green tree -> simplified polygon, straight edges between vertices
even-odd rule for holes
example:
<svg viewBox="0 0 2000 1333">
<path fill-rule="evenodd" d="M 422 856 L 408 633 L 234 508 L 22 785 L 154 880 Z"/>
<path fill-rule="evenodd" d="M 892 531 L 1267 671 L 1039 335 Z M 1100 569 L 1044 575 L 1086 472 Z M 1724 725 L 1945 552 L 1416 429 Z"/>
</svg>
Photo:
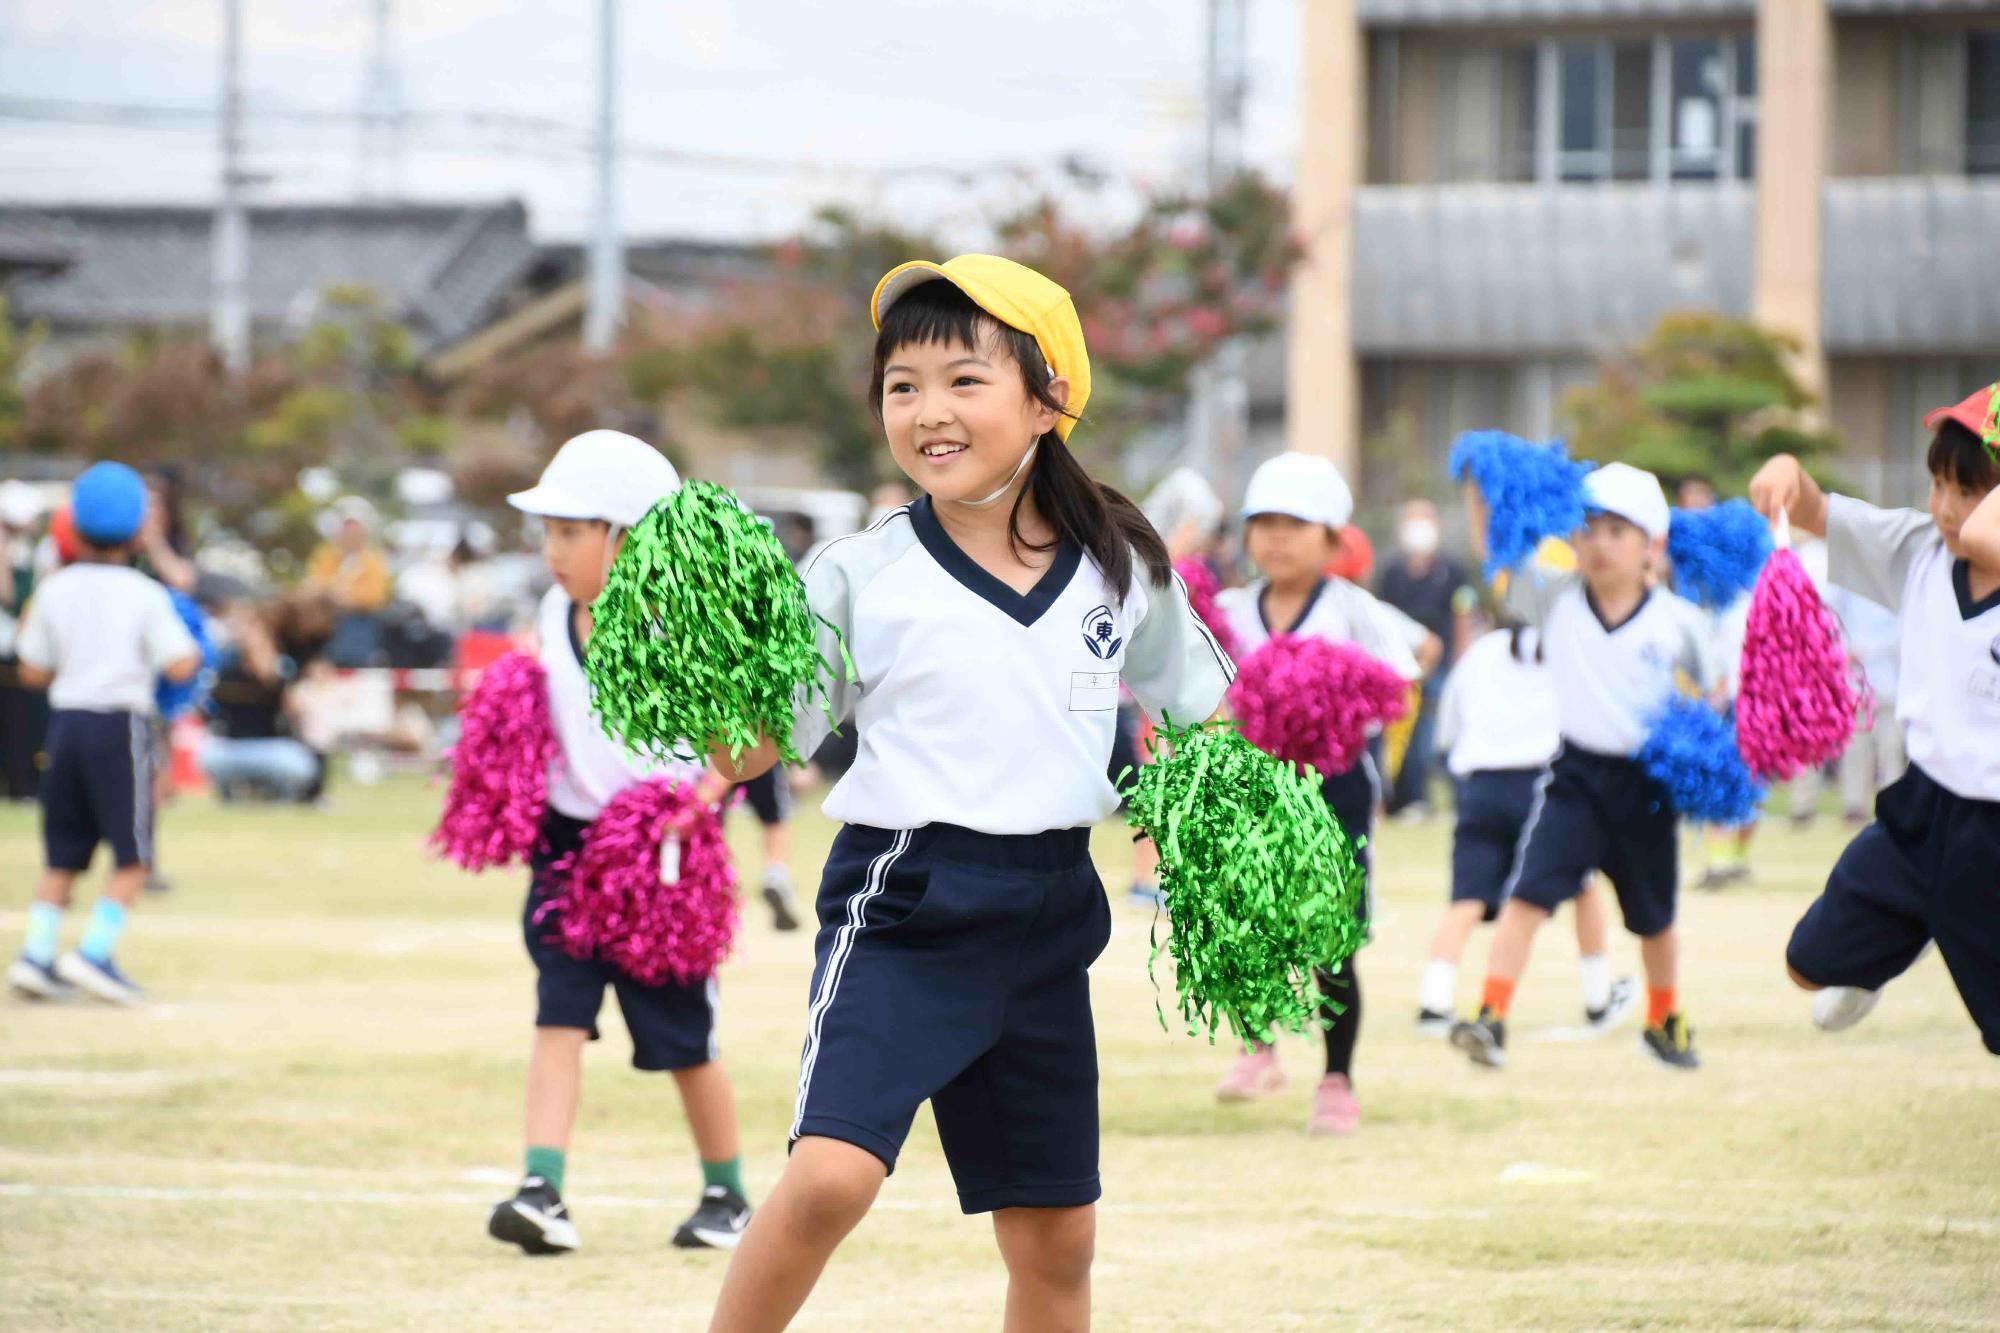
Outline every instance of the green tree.
<svg viewBox="0 0 2000 1333">
<path fill-rule="evenodd" d="M 1570 392 L 1558 409 L 1573 453 L 1596 460 L 1620 459 L 1658 474 L 1669 483 L 1695 474 L 1710 477 L 1724 493 L 1742 493 L 1755 469 L 1774 454 L 1793 453 L 1822 475 L 1840 442 L 1837 434 L 1814 420 L 1816 401 L 1791 368 L 1800 347 L 1795 340 L 1748 322 L 1709 313 L 1669 315 L 1630 353 L 1604 363 L 1595 384 Z"/>
</svg>

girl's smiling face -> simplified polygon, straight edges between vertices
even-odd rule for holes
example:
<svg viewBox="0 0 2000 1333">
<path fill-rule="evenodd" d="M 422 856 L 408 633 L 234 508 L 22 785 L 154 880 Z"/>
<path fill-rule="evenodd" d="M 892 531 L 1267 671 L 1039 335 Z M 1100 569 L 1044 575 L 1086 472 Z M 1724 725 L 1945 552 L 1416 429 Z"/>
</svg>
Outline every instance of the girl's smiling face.
<svg viewBox="0 0 2000 1333">
<path fill-rule="evenodd" d="M 978 347 L 956 340 L 902 344 L 890 353 L 883 371 L 881 410 L 886 437 L 896 463 L 919 487 L 941 503 L 983 502 L 1005 491 L 1020 472 L 1029 447 L 1060 420 L 1060 414 L 1029 394 L 1021 369 L 994 337 L 982 337 Z M 1057 402 L 1067 400 L 1068 382 L 1058 376 L 1049 387 Z"/>
</svg>

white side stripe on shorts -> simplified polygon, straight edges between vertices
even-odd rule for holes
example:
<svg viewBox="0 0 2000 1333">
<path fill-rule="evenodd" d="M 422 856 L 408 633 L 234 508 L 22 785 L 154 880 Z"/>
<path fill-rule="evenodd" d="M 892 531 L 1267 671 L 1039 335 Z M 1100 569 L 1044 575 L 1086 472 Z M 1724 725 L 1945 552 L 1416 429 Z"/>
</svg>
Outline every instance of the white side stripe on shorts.
<svg viewBox="0 0 2000 1333">
<path fill-rule="evenodd" d="M 136 852 L 142 863 L 150 866 L 153 859 L 151 844 L 153 791 L 154 781 L 150 720 L 135 714 L 128 714 L 128 745 L 134 790 L 133 795 L 132 829 Z"/>
<path fill-rule="evenodd" d="M 798 1138 L 804 1117 L 811 1080 L 819 1046 L 824 1017 L 836 993 L 855 934 L 861 926 L 866 904 L 884 890 L 889 869 L 911 842 L 912 830 L 899 830 L 891 845 L 871 863 L 862 890 L 851 897 L 847 905 L 847 920 L 838 928 L 819 987 L 810 1008 L 807 1040 L 802 1058 L 794 1121 L 789 1132 L 789 1138 Z"/>
<path fill-rule="evenodd" d="M 1503 904 L 1513 896 L 1524 867 L 1528 847 L 1542 814 L 1547 789 L 1552 780 L 1554 763 L 1562 757 L 1563 747 L 1559 745 L 1557 753 L 1537 778 L 1529 815 L 1518 838 L 1513 861 L 1509 874 L 1502 887 L 1499 901 Z"/>
</svg>

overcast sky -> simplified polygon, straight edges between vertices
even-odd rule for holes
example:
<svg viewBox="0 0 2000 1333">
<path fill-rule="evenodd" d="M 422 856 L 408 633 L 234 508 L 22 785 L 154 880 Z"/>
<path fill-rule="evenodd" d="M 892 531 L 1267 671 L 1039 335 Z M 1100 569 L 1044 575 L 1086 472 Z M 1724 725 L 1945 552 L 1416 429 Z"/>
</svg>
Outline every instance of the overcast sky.
<svg viewBox="0 0 2000 1333">
<path fill-rule="evenodd" d="M 753 159 L 744 169 L 635 158 L 622 172 L 622 213 L 627 234 L 766 238 L 790 232 L 816 202 L 833 199 L 943 231 L 955 242 L 975 243 L 980 219 L 1024 189 L 994 164 L 1019 163 L 1046 171 L 1072 153 L 1130 183 L 1188 180 L 1199 160 L 1205 0 L 621 0 L 619 55 L 621 139 L 636 144 Z M 540 235 L 577 236 L 589 218 L 590 172 L 567 133 L 480 122 L 465 113 L 504 112 L 585 127 L 593 116 L 596 0 L 392 0 L 401 104 L 418 118 L 405 133 L 401 191 L 414 198 L 525 197 Z M 0 107 L 64 103 L 212 108 L 219 92 L 222 0 L 0 0 Z M 260 199 L 352 198 L 358 184 L 357 128 L 258 119 L 258 109 L 351 112 L 363 103 L 375 0 L 243 0 L 251 168 L 267 177 Z M 202 128 L 50 124 L 9 119 L 0 124 L 0 199 L 204 202 L 212 197 L 218 168 L 211 132 Z M 1251 92 L 1247 156 L 1257 165 L 1288 179 L 1296 143 L 1298 0 L 1251 0 Z M 973 188 L 916 168 L 975 169 Z M 758 164 L 819 163 L 816 172 Z"/>
</svg>

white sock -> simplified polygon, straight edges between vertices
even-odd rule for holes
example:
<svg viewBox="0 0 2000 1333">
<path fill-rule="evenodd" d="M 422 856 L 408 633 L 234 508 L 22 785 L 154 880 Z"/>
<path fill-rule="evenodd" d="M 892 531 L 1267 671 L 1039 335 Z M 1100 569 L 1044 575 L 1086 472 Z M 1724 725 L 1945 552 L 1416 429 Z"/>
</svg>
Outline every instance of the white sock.
<svg viewBox="0 0 2000 1333">
<path fill-rule="evenodd" d="M 1610 1000 L 1611 976 L 1608 955 L 1601 954 L 1585 955 L 1579 958 L 1579 974 L 1584 1005 L 1587 1010 L 1602 1010 Z"/>
<path fill-rule="evenodd" d="M 1448 1014 L 1454 1011 L 1457 964 L 1441 959 L 1431 959 L 1425 964 L 1420 981 L 1420 1007 L 1433 1012 Z"/>
</svg>

